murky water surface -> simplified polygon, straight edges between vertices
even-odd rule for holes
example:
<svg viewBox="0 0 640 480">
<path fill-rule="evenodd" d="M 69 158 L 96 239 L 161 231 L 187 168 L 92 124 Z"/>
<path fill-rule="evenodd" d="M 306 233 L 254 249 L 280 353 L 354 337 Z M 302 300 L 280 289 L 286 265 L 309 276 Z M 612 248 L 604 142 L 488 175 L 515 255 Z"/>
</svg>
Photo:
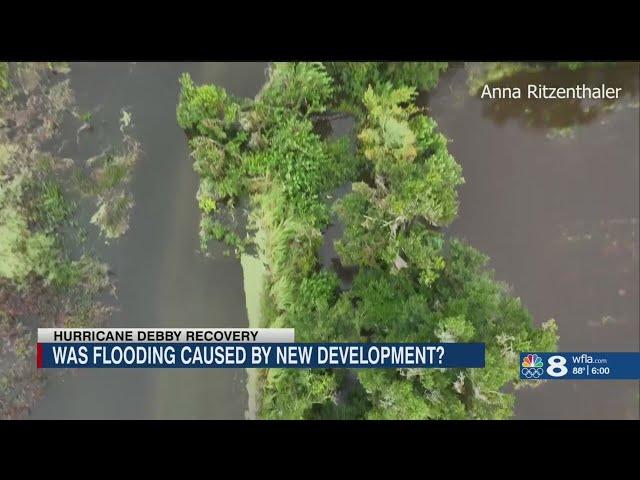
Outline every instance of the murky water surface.
<svg viewBox="0 0 640 480">
<path fill-rule="evenodd" d="M 214 82 L 241 96 L 254 96 L 264 82 L 264 64 L 91 64 L 72 64 L 72 83 L 81 109 L 90 110 L 99 107 L 94 115 L 95 131 L 82 137 L 75 153 L 78 159 L 87 158 L 119 137 L 120 108 L 125 107 L 132 113 L 135 126 L 132 134 L 140 141 L 144 153 L 136 168 L 131 187 L 135 200 L 129 233 L 113 245 L 100 247 L 97 253 L 111 265 L 117 281 L 119 311 L 112 317 L 111 326 L 152 327 L 242 327 L 247 325 L 241 266 L 236 260 L 222 256 L 222 248 L 214 252 L 214 259 L 206 259 L 198 250 L 199 213 L 195 199 L 198 181 L 192 167 L 184 134 L 176 123 L 176 107 L 179 89 L 178 78 L 182 72 L 189 72 L 196 82 Z M 246 407 L 245 371 L 228 369 L 140 369 L 81 370 L 50 383 L 44 397 L 33 411 L 33 418 L 243 418 Z"/>
<path fill-rule="evenodd" d="M 577 84 L 622 86 L 624 95 L 615 105 L 604 105 L 592 102 L 515 100 L 509 101 L 472 98 L 467 95 L 466 76 L 464 69 L 451 69 L 429 99 L 430 111 L 442 130 L 451 140 L 450 151 L 462 165 L 466 184 L 462 186 L 460 215 L 449 230 L 491 256 L 497 278 L 510 284 L 539 324 L 554 317 L 559 325 L 559 351 L 638 351 L 640 347 L 638 239 L 639 193 L 639 111 L 637 107 L 640 73 L 636 64 L 622 67 L 592 68 L 579 72 L 561 71 L 523 75 L 509 83 L 509 87 L 541 82 L 551 86 L 572 86 Z M 519 391 L 516 406 L 516 418 L 639 418 L 639 382 L 615 381 L 552 381 L 538 388 Z M 563 135 L 553 129 L 574 127 Z"/>
</svg>

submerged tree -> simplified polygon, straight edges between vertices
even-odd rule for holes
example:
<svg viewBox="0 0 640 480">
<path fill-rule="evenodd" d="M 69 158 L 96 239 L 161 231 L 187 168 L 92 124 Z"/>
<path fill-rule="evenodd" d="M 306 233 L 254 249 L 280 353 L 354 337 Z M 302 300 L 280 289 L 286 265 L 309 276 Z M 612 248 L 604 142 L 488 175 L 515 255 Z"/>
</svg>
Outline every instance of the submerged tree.
<svg viewBox="0 0 640 480">
<path fill-rule="evenodd" d="M 202 212 L 201 233 L 204 247 L 211 238 L 223 241 L 242 254 L 256 253 L 266 270 L 261 313 L 266 326 L 295 328 L 299 341 L 412 341 L 485 342 L 487 351 L 486 369 L 368 370 L 350 373 L 338 370 L 268 370 L 261 374 L 262 396 L 260 415 L 264 418 L 506 418 L 512 414 L 514 397 L 503 389 L 510 381 L 518 385 L 517 351 L 555 349 L 556 332 L 553 320 L 537 330 L 525 309 L 486 268 L 487 258 L 463 242 L 445 237 L 440 229 L 455 219 L 458 207 L 457 188 L 463 181 L 461 169 L 447 149 L 447 141 L 435 124 L 416 104 L 417 89 L 433 88 L 446 63 L 336 63 L 332 64 L 278 63 L 271 66 L 266 84 L 254 100 L 232 98 L 219 86 L 195 86 L 188 76 L 181 78 L 182 90 L 177 112 L 179 123 L 189 135 L 195 169 L 201 178 L 197 197 Z M 318 251 L 334 210 L 346 228 L 336 245 L 342 264 L 358 268 L 352 287 L 342 291 L 336 273 L 320 266 Z M 355 152 L 350 150 L 347 139 L 335 141 L 316 133 L 323 114 L 344 109 L 357 118 L 357 143 Z M 246 236 L 239 226 L 234 207 L 247 198 L 250 209 Z M 353 190 L 340 201 L 333 201 L 333 189 L 350 182 Z"/>
</svg>

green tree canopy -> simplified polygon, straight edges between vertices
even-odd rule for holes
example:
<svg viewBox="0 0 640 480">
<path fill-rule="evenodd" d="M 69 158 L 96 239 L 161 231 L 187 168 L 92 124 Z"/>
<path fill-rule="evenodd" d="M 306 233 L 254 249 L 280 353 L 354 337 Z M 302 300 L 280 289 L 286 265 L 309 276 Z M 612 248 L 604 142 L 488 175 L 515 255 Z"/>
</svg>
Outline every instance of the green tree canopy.
<svg viewBox="0 0 640 480">
<path fill-rule="evenodd" d="M 240 252 L 255 251 L 266 270 L 261 310 L 266 326 L 295 328 L 298 341 L 460 342 L 485 342 L 487 355 L 485 369 L 418 369 L 345 371 L 331 370 L 268 370 L 261 375 L 263 418 L 385 418 L 394 419 L 479 418 L 508 418 L 513 412 L 514 395 L 504 390 L 510 382 L 519 387 L 517 353 L 526 350 L 555 350 L 556 328 L 552 321 L 537 329 L 525 308 L 486 267 L 487 257 L 464 243 L 446 236 L 440 229 L 454 221 L 458 210 L 457 189 L 464 181 L 460 167 L 447 148 L 447 140 L 416 102 L 418 90 L 432 88 L 447 64 L 437 63 L 276 63 L 270 67 L 268 81 L 254 100 L 235 100 L 218 86 L 196 86 L 184 75 L 177 119 L 189 136 L 195 168 L 201 179 L 197 196 L 202 212 L 201 232 L 204 245 L 211 239 L 222 240 Z M 345 228 L 335 246 L 343 266 L 357 267 L 352 285 L 344 291 L 335 272 L 320 265 L 318 253 L 333 210 Z M 327 112 L 348 112 L 356 117 L 355 151 L 347 140 L 331 140 L 317 128 Z M 238 228 L 234 206 L 245 198 L 250 208 L 246 232 Z M 352 191 L 337 202 L 331 192 L 349 183 Z"/>
</svg>

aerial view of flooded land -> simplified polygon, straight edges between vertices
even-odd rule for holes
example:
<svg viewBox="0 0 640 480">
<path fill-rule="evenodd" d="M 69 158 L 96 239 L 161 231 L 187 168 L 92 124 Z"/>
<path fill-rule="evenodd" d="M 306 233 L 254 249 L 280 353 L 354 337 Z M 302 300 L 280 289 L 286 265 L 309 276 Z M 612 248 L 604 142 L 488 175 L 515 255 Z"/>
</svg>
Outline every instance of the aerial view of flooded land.
<svg viewBox="0 0 640 480">
<path fill-rule="evenodd" d="M 640 419 L 639 381 L 521 381 L 518 374 L 518 354 L 523 351 L 640 351 L 639 264 L 640 64 L 623 62 L 483 63 L 410 62 L 154 63 L 0 63 L 0 418 L 78 419 Z M 34 361 L 36 328 L 51 327 L 292 327 L 303 342 L 481 342 L 486 344 L 486 369 L 347 370 L 121 369 L 38 370 Z M 548 98 L 527 95 L 529 84 L 569 89 L 582 94 Z"/>
</svg>

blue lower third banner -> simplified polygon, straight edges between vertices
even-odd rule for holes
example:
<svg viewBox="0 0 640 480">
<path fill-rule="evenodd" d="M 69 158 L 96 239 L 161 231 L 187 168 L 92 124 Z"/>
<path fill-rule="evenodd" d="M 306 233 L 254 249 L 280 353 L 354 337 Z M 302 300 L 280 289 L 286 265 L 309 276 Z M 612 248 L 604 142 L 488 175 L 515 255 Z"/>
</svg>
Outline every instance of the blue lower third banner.
<svg viewBox="0 0 640 480">
<path fill-rule="evenodd" d="M 213 344 L 205 343 L 38 343 L 38 368 L 45 368 L 481 368 L 485 366 L 485 345 L 480 343 L 383 343 L 314 343 Z"/>
<path fill-rule="evenodd" d="M 579 380 L 640 380 L 640 352 L 585 352 L 533 353 L 520 353 L 520 378 L 528 380 L 552 380 L 556 379 Z"/>
</svg>

